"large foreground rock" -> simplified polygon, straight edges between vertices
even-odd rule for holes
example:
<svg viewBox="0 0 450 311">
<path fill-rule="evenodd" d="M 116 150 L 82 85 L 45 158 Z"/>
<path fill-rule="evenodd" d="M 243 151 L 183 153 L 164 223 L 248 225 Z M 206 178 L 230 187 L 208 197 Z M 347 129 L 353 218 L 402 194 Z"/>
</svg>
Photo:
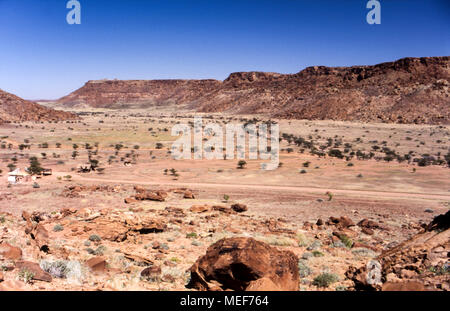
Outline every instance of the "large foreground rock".
<svg viewBox="0 0 450 311">
<path fill-rule="evenodd" d="M 255 239 L 241 237 L 243 238 L 233 238 L 223 239 L 210 246 L 205 255 L 198 259 L 194 265 L 190 268 L 191 275 L 191 279 L 187 287 L 202 290 L 234 290 L 238 291 L 249 290 L 255 291 L 262 290 L 277 291 L 297 291 L 299 286 L 298 259 L 296 255 L 289 251 L 281 251 Z"/>
</svg>

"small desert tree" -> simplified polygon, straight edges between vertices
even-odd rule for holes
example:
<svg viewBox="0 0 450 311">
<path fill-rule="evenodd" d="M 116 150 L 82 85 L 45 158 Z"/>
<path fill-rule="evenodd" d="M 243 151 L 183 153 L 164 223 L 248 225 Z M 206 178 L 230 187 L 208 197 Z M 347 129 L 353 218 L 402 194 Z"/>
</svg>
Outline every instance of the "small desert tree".
<svg viewBox="0 0 450 311">
<path fill-rule="evenodd" d="M 96 168 L 98 168 L 99 162 L 98 160 L 94 159 L 90 159 L 89 161 L 91 166 L 91 170 L 95 171 Z"/>
<path fill-rule="evenodd" d="M 43 169 L 40 164 L 38 159 L 36 158 L 38 157 L 31 157 L 30 159 L 30 163 L 29 172 L 34 175 L 38 175 L 42 173 Z"/>
<path fill-rule="evenodd" d="M 244 168 L 247 164 L 248 163 L 244 160 L 240 160 L 238 163 L 238 168 L 240 169 L 244 169 Z"/>
<path fill-rule="evenodd" d="M 171 168 L 170 171 L 172 176 L 176 176 L 177 174 L 177 170 L 173 168 Z"/>
</svg>

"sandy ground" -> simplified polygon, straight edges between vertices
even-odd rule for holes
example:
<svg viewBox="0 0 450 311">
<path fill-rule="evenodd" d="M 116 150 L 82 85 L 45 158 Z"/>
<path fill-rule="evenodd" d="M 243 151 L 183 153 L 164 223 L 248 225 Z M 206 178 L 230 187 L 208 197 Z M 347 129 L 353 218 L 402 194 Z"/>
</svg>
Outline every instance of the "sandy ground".
<svg viewBox="0 0 450 311">
<path fill-rule="evenodd" d="M 419 167 L 414 163 L 353 159 L 349 161 L 330 157 L 320 158 L 284 140 L 280 143 L 282 167 L 274 171 L 259 170 L 260 160 L 248 160 L 244 169 L 237 169 L 237 160 L 173 160 L 167 150 L 176 138 L 170 135 L 171 127 L 178 121 L 190 121 L 190 115 L 177 116 L 166 111 L 152 112 L 140 111 L 128 112 L 120 111 L 90 110 L 80 122 L 35 124 L 29 123 L 4 125 L 0 127 L 0 135 L 4 148 L 0 149 L 2 175 L 0 185 L 0 214 L 4 213 L 17 228 L 4 234 L 2 239 L 23 248 L 25 256 L 35 261 L 46 257 L 31 250 L 22 229 L 24 223 L 19 219 L 23 211 L 53 213 L 64 208 L 99 210 L 108 210 L 112 213 L 123 213 L 128 211 L 137 215 L 153 210 L 160 214 L 168 205 L 188 210 L 193 205 L 229 205 L 233 203 L 244 203 L 250 208 L 244 215 L 228 216 L 216 221 L 190 213 L 179 230 L 169 230 L 156 237 L 136 237 L 139 243 L 166 242 L 170 250 L 162 253 L 164 258 L 184 258 L 175 262 L 176 281 L 160 284 L 146 283 L 136 277 L 139 267 L 128 273 L 118 263 L 114 249 L 137 251 L 138 244 L 102 242 L 109 250 L 106 254 L 116 272 L 107 274 L 108 286 L 101 289 L 184 289 L 185 271 L 213 242 L 222 237 L 249 234 L 276 246 L 293 250 L 300 258 L 308 246 L 300 246 L 296 235 L 273 234 L 261 229 L 267 220 L 275 219 L 294 232 L 306 234 L 308 240 L 323 239 L 326 232 L 304 233 L 303 223 L 347 215 L 356 222 L 366 218 L 382 223 L 387 229 L 370 237 L 363 235 L 362 240 L 383 250 L 391 243 L 403 241 L 417 231 L 417 224 L 430 222 L 433 217 L 447 211 L 450 205 L 450 169 L 442 165 Z M 353 150 L 371 151 L 371 146 L 383 143 L 401 153 L 445 155 L 450 147 L 449 127 L 381 124 L 363 124 L 327 121 L 297 121 L 279 120 L 281 133 L 297 135 L 314 140 L 319 145 L 332 138 L 352 145 Z M 350 263 L 363 262 L 368 259 L 358 257 L 348 249 L 323 249 L 325 256 L 311 259 L 312 274 L 303 281 L 301 289 L 319 289 L 310 284 L 313 277 L 322 271 L 332 271 L 340 276 L 341 281 L 330 288 L 349 286 L 342 273 Z M 33 188 L 31 183 L 8 186 L 6 180 L 8 164 L 12 163 L 19 168 L 28 167 L 30 156 L 37 156 L 42 166 L 53 170 L 53 175 L 37 179 L 40 188 Z M 87 237 L 79 238 L 63 230 L 64 235 L 53 232 L 52 221 L 47 227 L 56 244 L 68 243 L 72 249 L 70 257 L 81 261 L 89 258 L 82 244 Z M 123 199 L 134 195 L 134 185 L 141 185 L 148 189 L 170 191 L 166 202 L 141 201 L 128 206 Z M 100 284 L 91 278 L 81 285 L 71 285 L 60 279 L 51 283 L 15 284 L 20 287 L 38 289 L 98 289 Z M 96 185 L 121 187 L 119 192 L 92 191 L 75 198 L 64 196 L 64 189 L 73 185 L 88 186 Z M 79 173 L 77 167 L 88 165 L 88 152 L 84 145 L 89 142 L 103 172 Z M 195 200 L 186 200 L 169 190 L 188 187 L 197 195 Z M 199 234 L 199 246 L 193 246 L 184 234 L 192 230 Z M 156 250 L 146 252 L 141 249 L 140 254 L 154 259 Z M 226 122 L 226 116 L 211 116 L 217 122 Z M 19 150 L 19 144 L 31 144 L 31 149 Z M 73 144 L 78 144 L 76 159 L 72 158 Z M 234 123 L 245 117 L 229 117 Z M 212 226 L 217 231 L 211 235 L 206 234 Z M 124 146 L 117 152 L 114 147 L 117 143 Z M 247 224 L 253 220 L 256 224 L 251 229 Z M 11 272 L 9 278 L 16 280 L 17 275 Z M 128 160 L 133 164 L 125 166 L 122 160 Z M 56 252 L 48 258 L 59 259 Z M 162 143 L 162 149 L 156 149 L 156 143 Z M 193 226 L 188 224 L 191 220 L 199 222 Z M 176 175 L 170 173 L 172 168 L 176 170 Z M 224 201 L 224 195 L 229 196 L 228 201 Z M 333 194 L 330 201 L 327 192 Z"/>
</svg>

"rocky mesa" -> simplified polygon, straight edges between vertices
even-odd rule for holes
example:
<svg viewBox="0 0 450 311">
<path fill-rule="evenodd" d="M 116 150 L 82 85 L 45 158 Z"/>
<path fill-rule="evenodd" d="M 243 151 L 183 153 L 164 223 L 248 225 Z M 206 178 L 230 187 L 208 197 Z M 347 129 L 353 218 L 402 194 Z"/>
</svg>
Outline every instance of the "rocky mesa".
<svg viewBox="0 0 450 311">
<path fill-rule="evenodd" d="M 76 119 L 77 115 L 67 112 L 54 110 L 26 100 L 2 90 L 0 90 L 0 123 L 20 121 L 57 121 L 71 119 Z"/>
<path fill-rule="evenodd" d="M 225 81 L 209 80 L 162 80 L 134 81 L 110 80 L 90 81 L 81 88 L 58 101 L 66 106 L 85 105 L 93 107 L 116 108 L 132 107 L 136 105 L 141 108 L 157 105 L 177 104 L 199 112 L 225 112 L 237 114 L 250 114 L 257 113 L 281 118 L 319 120 L 334 120 L 395 123 L 438 124 L 450 124 L 450 102 L 449 91 L 450 69 L 450 56 L 439 57 L 405 58 L 395 61 L 368 66 L 334 67 L 316 66 L 307 68 L 295 74 L 287 74 L 256 72 L 244 72 L 232 73 Z"/>
</svg>

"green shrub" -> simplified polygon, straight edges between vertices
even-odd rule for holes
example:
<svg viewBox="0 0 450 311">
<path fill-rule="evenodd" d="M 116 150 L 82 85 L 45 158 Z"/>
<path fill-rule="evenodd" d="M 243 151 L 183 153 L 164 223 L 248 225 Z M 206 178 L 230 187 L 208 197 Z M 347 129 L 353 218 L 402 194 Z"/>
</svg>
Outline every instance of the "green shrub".
<svg viewBox="0 0 450 311">
<path fill-rule="evenodd" d="M 29 270 L 26 268 L 25 268 L 21 270 L 20 271 L 18 275 L 19 279 L 23 281 L 25 283 L 30 283 L 34 277 L 34 273 Z"/>
<path fill-rule="evenodd" d="M 101 238 L 97 235 L 91 235 L 89 238 L 90 241 L 95 242 L 101 241 Z"/>
<path fill-rule="evenodd" d="M 186 234 L 186 238 L 197 238 L 197 234 L 195 232 L 191 232 L 191 233 Z"/>
<path fill-rule="evenodd" d="M 323 273 L 314 278 L 314 279 L 312 284 L 318 287 L 322 287 L 324 288 L 328 287 L 332 284 L 338 281 L 339 279 L 337 275 L 329 273 Z"/>
<path fill-rule="evenodd" d="M 342 242 L 347 248 L 351 248 L 353 244 L 353 241 L 347 236 L 343 234 L 342 233 L 339 237 Z"/>
<path fill-rule="evenodd" d="M 59 232 L 64 230 L 64 227 L 62 225 L 58 224 L 54 226 L 53 231 L 55 232 Z"/>
<path fill-rule="evenodd" d="M 244 168 L 247 164 L 248 163 L 244 160 L 240 160 L 238 163 L 238 168 L 240 169 L 244 169 Z"/>
<path fill-rule="evenodd" d="M 52 275 L 53 277 L 60 278 L 66 278 L 68 271 L 67 265 L 64 261 L 48 262 L 47 263 L 46 261 L 41 263 L 41 268 L 45 271 Z"/>
<path fill-rule="evenodd" d="M 312 255 L 315 257 L 322 257 L 325 255 L 321 252 L 316 250 L 312 252 Z"/>
<path fill-rule="evenodd" d="M 302 278 L 304 278 L 308 276 L 312 273 L 311 269 L 310 269 L 304 260 L 299 260 L 298 265 L 299 272 L 299 276 Z"/>
<path fill-rule="evenodd" d="M 303 247 L 304 247 L 308 246 L 310 241 L 309 240 L 304 234 L 299 232 L 298 234 L 297 232 L 296 238 L 298 242 L 298 246 Z"/>
<path fill-rule="evenodd" d="M 318 240 L 316 240 L 308 246 L 307 250 L 309 251 L 318 250 L 322 245 L 322 243 Z"/>
</svg>

